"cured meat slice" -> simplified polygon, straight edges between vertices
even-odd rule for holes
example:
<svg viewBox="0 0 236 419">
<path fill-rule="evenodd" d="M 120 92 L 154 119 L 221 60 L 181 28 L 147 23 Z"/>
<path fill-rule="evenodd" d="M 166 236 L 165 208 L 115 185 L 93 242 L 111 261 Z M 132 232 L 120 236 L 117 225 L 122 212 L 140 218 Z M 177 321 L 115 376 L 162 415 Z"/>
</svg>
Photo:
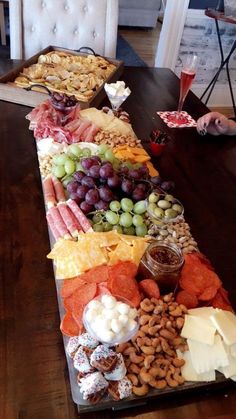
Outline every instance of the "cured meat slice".
<svg viewBox="0 0 236 419">
<path fill-rule="evenodd" d="M 61 237 L 68 239 L 71 238 L 71 237 L 63 220 L 57 207 L 52 207 L 48 212 L 51 216 L 53 220 L 54 224 L 58 231 Z"/>
<path fill-rule="evenodd" d="M 183 304 L 187 309 L 196 308 L 198 305 L 198 300 L 196 296 L 187 292 L 188 291 L 183 290 L 181 291 L 179 291 L 176 296 L 176 300 L 178 304 Z"/>
<path fill-rule="evenodd" d="M 140 281 L 138 285 L 140 290 L 146 297 L 151 298 L 153 297 L 159 299 L 160 297 L 160 291 L 157 282 L 152 279 L 145 279 L 141 281 Z"/>
<path fill-rule="evenodd" d="M 57 202 L 65 202 L 65 192 L 62 183 L 54 176 L 51 177 L 52 181 L 55 192 Z"/>
<path fill-rule="evenodd" d="M 81 141 L 83 137 L 83 132 L 92 124 L 88 121 L 82 121 L 79 127 L 80 128 L 78 128 L 74 131 L 73 132 L 73 138 L 76 138 L 78 143 L 80 141 Z"/>
<path fill-rule="evenodd" d="M 52 181 L 52 177 L 51 176 L 47 176 L 44 180 L 43 182 L 43 186 L 45 201 L 48 208 L 50 208 L 55 205 L 56 205 L 56 197 L 54 187 L 54 185 Z"/>
<path fill-rule="evenodd" d="M 95 136 L 99 130 L 99 129 L 95 124 L 92 124 L 82 133 L 81 137 L 83 141 L 87 142 L 91 142 L 93 141 Z"/>
<path fill-rule="evenodd" d="M 215 296 L 211 302 L 211 305 L 215 308 L 217 308 L 228 311 L 234 311 L 232 307 L 228 298 L 228 292 L 222 287 L 220 287 Z"/>
<path fill-rule="evenodd" d="M 75 216 L 79 223 L 81 225 L 84 232 L 91 231 L 92 231 L 92 228 L 90 222 L 85 215 L 78 206 L 74 200 L 70 199 L 67 202 L 67 204 Z"/>
<path fill-rule="evenodd" d="M 74 220 L 72 216 L 72 214 L 70 210 L 67 206 L 66 203 L 60 203 L 57 207 L 64 222 L 66 226 L 72 237 L 77 237 L 78 235 L 77 224 Z"/>
<path fill-rule="evenodd" d="M 82 275 L 84 280 L 89 283 L 103 283 L 108 281 L 108 279 L 109 267 L 106 265 L 99 265 L 91 269 Z"/>
<path fill-rule="evenodd" d="M 139 305 L 141 298 L 136 280 L 135 280 L 134 276 L 138 268 L 131 262 L 124 261 L 114 265 L 109 268 L 108 288 L 113 295 L 122 299 L 126 300 L 132 305 L 136 307 Z"/>
<path fill-rule="evenodd" d="M 61 332 L 65 335 L 71 337 L 80 335 L 82 333 L 83 327 L 78 325 L 74 319 L 71 312 L 66 312 L 61 322 L 60 327 Z"/>
<path fill-rule="evenodd" d="M 60 294 L 62 298 L 66 298 L 73 294 L 75 291 L 77 289 L 82 286 L 86 283 L 84 279 L 83 280 L 83 275 L 81 275 L 79 276 L 74 278 L 68 279 L 64 279 Z"/>
<path fill-rule="evenodd" d="M 47 213 L 46 217 L 47 219 L 48 224 L 51 231 L 55 240 L 58 240 L 61 236 L 56 226 L 55 225 L 54 221 L 50 213 Z"/>
</svg>

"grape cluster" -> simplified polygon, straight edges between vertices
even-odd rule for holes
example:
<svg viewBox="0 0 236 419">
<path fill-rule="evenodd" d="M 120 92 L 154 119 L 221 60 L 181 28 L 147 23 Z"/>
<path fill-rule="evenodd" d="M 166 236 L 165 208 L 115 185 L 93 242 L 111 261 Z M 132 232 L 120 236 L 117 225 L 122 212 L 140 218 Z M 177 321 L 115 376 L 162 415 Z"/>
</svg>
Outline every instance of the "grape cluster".
<svg viewBox="0 0 236 419">
<path fill-rule="evenodd" d="M 131 199 L 127 198 L 122 198 L 121 201 L 115 200 L 110 202 L 108 210 L 104 211 L 97 212 L 92 216 L 93 227 L 94 231 L 101 232 L 115 230 L 122 234 L 135 235 L 143 237 L 147 234 L 147 228 L 145 222 L 144 215 L 146 211 L 146 203 L 144 200 L 134 203 Z"/>
</svg>

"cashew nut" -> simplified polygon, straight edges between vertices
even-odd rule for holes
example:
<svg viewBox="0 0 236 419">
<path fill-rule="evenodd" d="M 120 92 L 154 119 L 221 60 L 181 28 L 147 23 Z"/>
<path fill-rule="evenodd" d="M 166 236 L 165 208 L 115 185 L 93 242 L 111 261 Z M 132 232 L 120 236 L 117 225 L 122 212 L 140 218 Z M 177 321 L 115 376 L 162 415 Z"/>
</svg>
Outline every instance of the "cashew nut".
<svg viewBox="0 0 236 419">
<path fill-rule="evenodd" d="M 141 301 L 140 305 L 141 309 L 148 313 L 148 312 L 152 312 L 154 308 L 154 304 L 147 298 L 145 298 L 145 299 Z"/>
<path fill-rule="evenodd" d="M 170 371 L 168 371 L 166 377 L 166 381 L 169 386 L 175 388 L 173 387 L 177 387 L 179 385 L 177 380 L 173 378 L 173 373 Z"/>
<path fill-rule="evenodd" d="M 145 314 L 141 316 L 139 322 L 141 326 L 145 325 L 145 324 L 149 323 L 149 322 L 152 318 L 152 316 L 147 314 Z"/>
<path fill-rule="evenodd" d="M 173 340 L 176 336 L 176 333 L 174 334 L 168 330 L 167 329 L 163 329 L 161 330 L 160 330 L 159 334 L 163 337 L 169 340 Z"/>
<path fill-rule="evenodd" d="M 150 327 L 154 326 L 155 324 L 159 324 L 161 320 L 161 316 L 160 315 L 156 315 L 154 316 L 150 316 L 149 322 L 148 323 Z"/>
<path fill-rule="evenodd" d="M 152 379 L 149 383 L 149 385 L 157 389 L 161 389 L 160 390 L 165 388 L 167 385 L 167 384 L 166 380 L 162 379 L 163 380 L 158 380 Z"/>
<path fill-rule="evenodd" d="M 147 394 L 149 390 L 149 386 L 146 384 L 144 384 L 140 386 L 133 386 L 132 390 L 135 395 L 138 396 L 143 396 Z"/>
<path fill-rule="evenodd" d="M 131 352 L 129 356 L 132 363 L 137 364 L 141 363 L 144 359 L 144 357 L 142 356 L 137 355 L 135 352 Z"/>
<path fill-rule="evenodd" d="M 133 386 L 137 386 L 139 382 L 137 375 L 130 373 L 128 375 L 127 373 L 127 378 L 130 380 L 133 385 Z"/>
<path fill-rule="evenodd" d="M 183 366 L 185 364 L 185 360 L 184 359 L 174 358 L 172 362 L 172 363 L 175 367 L 179 367 L 178 368 Z"/>
<path fill-rule="evenodd" d="M 160 330 L 160 326 L 158 325 L 150 327 L 149 326 L 148 333 L 148 334 L 152 336 L 156 336 L 157 332 Z"/>
<path fill-rule="evenodd" d="M 155 348 L 152 346 L 141 346 L 141 348 L 140 348 L 143 353 L 147 355 L 154 355 L 155 352 Z"/>
<path fill-rule="evenodd" d="M 179 306 L 177 307 L 172 311 L 170 311 L 170 315 L 174 317 L 180 317 L 182 315 L 182 311 L 180 307 Z"/>
<path fill-rule="evenodd" d="M 127 356 L 134 352 L 135 352 L 135 348 L 132 346 L 131 346 L 127 348 L 123 351 L 123 355 L 127 355 Z"/>
<path fill-rule="evenodd" d="M 145 383 L 149 383 L 149 381 L 153 378 L 149 372 L 146 370 L 148 369 L 142 368 L 139 375 L 141 382 Z"/>
<path fill-rule="evenodd" d="M 147 369 L 149 369 L 152 362 L 154 361 L 155 357 L 154 355 L 149 355 L 145 357 L 144 362 L 144 367 Z"/>
<path fill-rule="evenodd" d="M 128 368 L 128 372 L 131 373 L 137 374 L 137 375 L 139 374 L 141 369 L 137 364 L 131 363 Z"/>
</svg>

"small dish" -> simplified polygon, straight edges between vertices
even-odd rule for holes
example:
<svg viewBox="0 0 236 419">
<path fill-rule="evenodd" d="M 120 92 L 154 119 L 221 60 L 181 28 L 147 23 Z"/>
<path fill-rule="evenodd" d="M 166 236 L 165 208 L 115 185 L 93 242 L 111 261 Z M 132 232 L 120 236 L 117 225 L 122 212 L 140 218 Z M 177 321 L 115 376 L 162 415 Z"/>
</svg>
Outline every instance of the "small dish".
<svg viewBox="0 0 236 419">
<path fill-rule="evenodd" d="M 132 307 L 122 299 L 113 297 L 112 295 L 105 294 L 90 301 L 85 308 L 83 314 L 83 323 L 85 328 L 89 334 L 100 342 L 110 346 L 112 346 L 129 341 L 137 332 L 139 327 L 138 314 L 136 309 Z"/>
<path fill-rule="evenodd" d="M 147 207 L 147 212 L 151 218 L 154 222 L 158 222 L 158 224 L 165 223 L 171 223 L 176 221 L 183 216 L 184 212 L 184 208 L 181 202 L 170 194 L 161 194 L 157 191 L 153 191 L 149 196 L 146 201 Z"/>
</svg>

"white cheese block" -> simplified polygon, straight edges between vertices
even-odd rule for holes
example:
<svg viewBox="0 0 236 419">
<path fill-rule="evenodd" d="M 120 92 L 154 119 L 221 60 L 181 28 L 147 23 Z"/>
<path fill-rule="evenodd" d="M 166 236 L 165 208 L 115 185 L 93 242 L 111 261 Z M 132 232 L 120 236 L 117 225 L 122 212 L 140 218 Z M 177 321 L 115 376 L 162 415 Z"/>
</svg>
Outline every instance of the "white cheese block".
<svg viewBox="0 0 236 419">
<path fill-rule="evenodd" d="M 189 309 L 188 310 L 188 314 L 201 318 L 205 319 L 210 320 L 210 316 L 214 314 L 216 310 L 212 307 L 197 307 L 199 308 Z"/>
<path fill-rule="evenodd" d="M 219 334 L 221 335 L 224 341 L 227 345 L 232 345 L 236 343 L 236 316 L 232 313 L 228 311 L 219 310 L 215 310 L 217 311 L 212 315 L 210 317 Z"/>
<path fill-rule="evenodd" d="M 211 371 L 215 369 L 219 369 L 219 367 L 224 367 L 229 365 L 229 360 L 222 341 L 220 336 L 216 334 L 214 341 L 214 345 L 210 345 L 203 343 L 198 342 L 191 339 L 187 339 L 187 341 L 194 369 L 195 369 L 198 374 Z"/>
<path fill-rule="evenodd" d="M 215 344 L 214 343 L 214 338 L 216 330 L 216 329 L 213 325 L 210 320 L 205 319 L 190 315 L 185 315 L 185 320 L 183 328 L 181 332 L 181 336 L 185 338 L 189 339 L 206 344 L 211 345 Z"/>
<path fill-rule="evenodd" d="M 221 372 L 226 376 L 224 377 L 229 378 L 232 376 L 236 375 L 236 358 L 231 355 L 230 347 L 224 344 L 224 347 L 227 353 L 229 364 L 228 366 L 221 367 Z"/>
<path fill-rule="evenodd" d="M 177 354 L 178 358 L 186 360 L 185 361 L 185 363 L 183 367 L 181 367 L 181 373 L 185 380 L 188 381 L 201 381 L 206 382 L 215 381 L 215 372 L 214 370 L 207 372 L 199 374 L 196 371 L 193 366 L 193 364 L 191 358 L 190 351 L 187 351 L 183 353 L 181 351 L 177 350 Z"/>
</svg>

